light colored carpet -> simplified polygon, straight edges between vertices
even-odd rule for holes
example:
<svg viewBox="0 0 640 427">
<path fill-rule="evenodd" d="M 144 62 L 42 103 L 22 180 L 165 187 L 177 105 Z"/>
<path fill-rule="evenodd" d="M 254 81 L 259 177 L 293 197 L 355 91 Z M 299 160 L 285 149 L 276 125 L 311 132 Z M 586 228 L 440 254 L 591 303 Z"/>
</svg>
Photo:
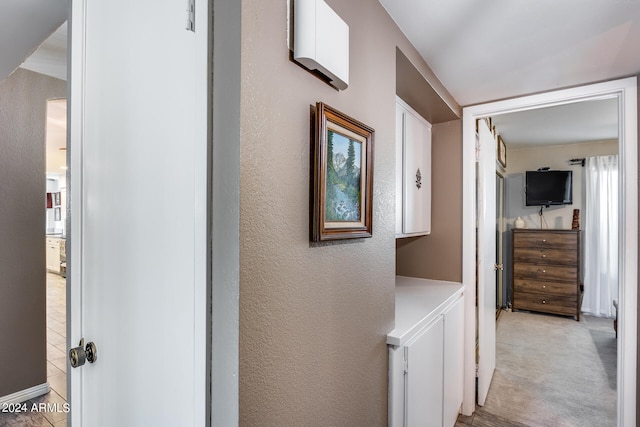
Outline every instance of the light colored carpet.
<svg viewBox="0 0 640 427">
<path fill-rule="evenodd" d="M 516 425 L 536 427 L 603 427 L 616 425 L 616 339 L 611 320 L 582 316 L 580 322 L 567 318 L 523 312 L 503 312 L 497 324 L 497 358 L 496 369 L 485 406 L 477 410 L 476 416 L 459 420 L 458 425 L 485 426 L 489 418 Z"/>
</svg>

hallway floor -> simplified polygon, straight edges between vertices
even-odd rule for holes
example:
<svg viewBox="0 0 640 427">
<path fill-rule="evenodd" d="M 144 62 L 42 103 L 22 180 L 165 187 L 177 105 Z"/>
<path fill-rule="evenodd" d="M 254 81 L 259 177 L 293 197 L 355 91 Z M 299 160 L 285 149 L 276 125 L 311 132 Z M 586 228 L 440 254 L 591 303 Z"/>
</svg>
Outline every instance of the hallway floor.
<svg viewBox="0 0 640 427">
<path fill-rule="evenodd" d="M 470 417 L 459 416 L 456 427 L 497 427 L 612 427 L 616 425 L 617 393 L 616 381 L 617 369 L 617 342 L 612 320 L 582 315 L 579 322 L 572 319 L 549 315 L 520 312 L 503 312 L 498 322 L 496 340 L 496 369 L 484 407 L 478 407 L 474 415 Z"/>
<path fill-rule="evenodd" d="M 66 331 L 66 279 L 55 274 L 49 273 L 47 275 L 47 371 L 48 379 L 51 389 L 50 394 L 54 394 L 55 399 L 54 402 L 59 402 L 66 403 L 67 399 L 67 354 Z M 63 418 L 66 426 L 66 413 Z"/>
<path fill-rule="evenodd" d="M 47 380 L 51 389 L 48 394 L 26 401 L 27 408 L 32 408 L 34 404 L 39 405 L 43 403 L 48 404 L 50 408 L 56 408 L 56 411 L 40 411 L 21 413 L 0 413 L 0 427 L 24 427 L 29 426 L 48 427 L 52 426 L 59 427 L 67 427 L 67 416 L 64 410 L 64 405 L 67 401 L 66 373 L 67 367 L 66 344 L 66 279 L 53 273 L 47 273 Z"/>
</svg>

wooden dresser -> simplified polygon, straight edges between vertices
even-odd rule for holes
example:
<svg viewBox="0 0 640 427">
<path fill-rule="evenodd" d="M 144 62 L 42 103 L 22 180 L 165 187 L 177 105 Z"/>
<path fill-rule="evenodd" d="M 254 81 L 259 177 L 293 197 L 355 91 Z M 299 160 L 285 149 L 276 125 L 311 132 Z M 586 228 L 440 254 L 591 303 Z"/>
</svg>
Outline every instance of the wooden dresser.
<svg viewBox="0 0 640 427">
<path fill-rule="evenodd" d="M 580 283 L 580 257 L 580 230 L 562 230 L 512 229 L 513 270 L 513 308 L 562 315 L 573 316 L 579 321 L 581 300 Z"/>
</svg>

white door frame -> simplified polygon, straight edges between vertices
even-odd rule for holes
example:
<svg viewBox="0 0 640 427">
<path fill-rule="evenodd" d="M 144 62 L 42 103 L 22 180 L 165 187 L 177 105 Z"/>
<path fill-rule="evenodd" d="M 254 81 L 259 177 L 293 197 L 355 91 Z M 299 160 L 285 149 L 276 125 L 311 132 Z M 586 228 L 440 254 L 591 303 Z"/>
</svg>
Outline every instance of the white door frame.
<svg viewBox="0 0 640 427">
<path fill-rule="evenodd" d="M 68 166 L 67 177 L 68 198 L 67 211 L 67 293 L 66 305 L 67 313 L 67 349 L 79 344 L 73 341 L 77 337 L 82 335 L 82 312 L 81 308 L 82 294 L 80 283 L 81 272 L 80 263 L 74 260 L 80 260 L 82 252 L 82 241 L 75 241 L 72 236 L 80 236 L 82 228 L 82 212 L 80 204 L 76 202 L 76 197 L 81 197 L 82 191 L 80 187 L 81 177 L 83 121 L 84 102 L 83 97 L 72 97 L 72 94 L 83 94 L 84 59 L 85 43 L 82 27 L 84 12 L 84 2 L 82 8 L 69 6 L 67 60 L 68 72 L 67 97 L 68 101 L 67 116 L 67 162 Z M 67 371 L 67 399 L 70 404 L 75 406 L 75 402 L 79 402 L 82 394 L 82 380 L 80 375 L 72 375 Z M 73 409 L 68 415 L 68 426 L 82 426 L 82 407 L 78 403 L 80 410 Z M 82 60 L 75 60 L 72 56 L 72 52 L 82 52 Z"/>
<path fill-rule="evenodd" d="M 211 362 L 211 426 L 239 426 L 239 316 L 240 238 L 239 229 L 240 207 L 240 158 L 241 46 L 241 1 L 213 0 L 213 51 L 212 142 L 211 213 L 212 252 L 211 271 L 211 290 L 212 302 L 211 325 L 212 339 Z"/>
<path fill-rule="evenodd" d="M 637 333 L 638 233 L 638 156 L 638 108 L 637 77 L 617 80 L 468 107 L 463 108 L 463 281 L 465 288 L 465 391 L 462 413 L 470 416 L 475 409 L 475 300 L 476 276 L 475 267 L 476 249 L 474 204 L 476 180 L 475 175 L 475 121 L 480 118 L 515 112 L 598 99 L 614 97 L 618 99 L 619 113 L 620 196 L 620 230 L 619 249 L 620 304 L 618 320 L 617 377 L 618 404 L 617 411 L 617 426 L 636 426 Z"/>
</svg>

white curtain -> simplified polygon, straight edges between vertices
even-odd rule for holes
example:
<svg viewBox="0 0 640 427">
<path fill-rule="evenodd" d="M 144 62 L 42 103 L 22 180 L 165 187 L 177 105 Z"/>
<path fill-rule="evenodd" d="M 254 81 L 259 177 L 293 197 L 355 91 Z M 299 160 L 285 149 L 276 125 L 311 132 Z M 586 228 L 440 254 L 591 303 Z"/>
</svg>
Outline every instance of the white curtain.
<svg viewBox="0 0 640 427">
<path fill-rule="evenodd" d="M 618 300 L 618 155 L 613 156 L 603 156 L 587 158 L 585 166 L 585 192 L 586 202 L 583 233 L 584 246 L 584 290 L 582 311 L 595 316 L 611 318 L 615 317 L 614 299 Z"/>
</svg>

